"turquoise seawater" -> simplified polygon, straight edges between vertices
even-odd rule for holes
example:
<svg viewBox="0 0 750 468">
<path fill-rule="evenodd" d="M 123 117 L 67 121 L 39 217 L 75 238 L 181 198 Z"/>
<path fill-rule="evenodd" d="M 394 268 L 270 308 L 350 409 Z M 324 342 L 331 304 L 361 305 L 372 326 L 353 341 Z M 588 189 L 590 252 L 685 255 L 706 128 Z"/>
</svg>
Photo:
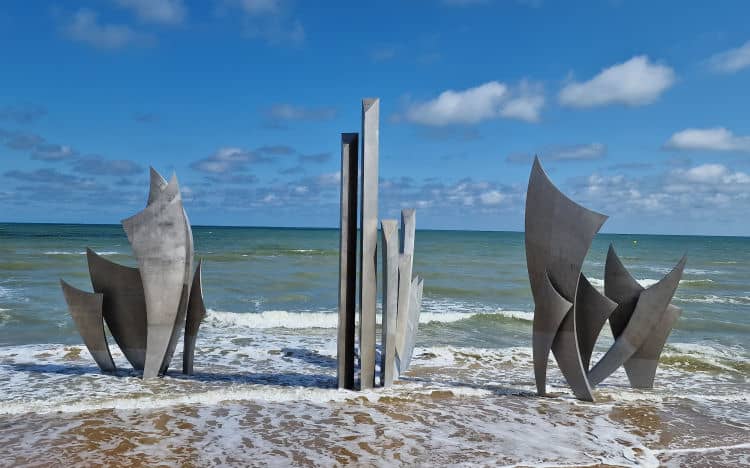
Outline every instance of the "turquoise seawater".
<svg viewBox="0 0 750 468">
<path fill-rule="evenodd" d="M 292 326 L 299 329 L 336 325 L 334 315 L 327 321 L 320 314 L 335 314 L 337 306 L 338 250 L 338 231 L 333 229 L 305 229 L 194 227 L 196 255 L 204 260 L 204 296 L 210 310 L 238 314 L 265 314 L 266 326 Z M 426 345 L 450 345 L 489 348 L 527 345 L 530 338 L 528 323 L 533 309 L 526 269 L 522 232 L 418 231 L 414 272 L 425 279 L 424 310 L 433 321 L 421 327 L 420 341 Z M 650 285 L 667 273 L 685 253 L 688 257 L 687 267 L 673 303 L 684 310 L 670 341 L 726 345 L 747 352 L 750 333 L 750 238 L 600 234 L 594 241 L 583 270 L 595 286 L 601 287 L 607 247 L 611 242 L 628 268 L 644 285 Z M 0 342 L 2 346 L 38 343 L 76 343 L 80 341 L 67 312 L 58 283 L 60 277 L 83 289 L 91 289 L 84 252 L 88 246 L 115 262 L 134 265 L 129 243 L 119 225 L 0 224 Z"/>
</svg>

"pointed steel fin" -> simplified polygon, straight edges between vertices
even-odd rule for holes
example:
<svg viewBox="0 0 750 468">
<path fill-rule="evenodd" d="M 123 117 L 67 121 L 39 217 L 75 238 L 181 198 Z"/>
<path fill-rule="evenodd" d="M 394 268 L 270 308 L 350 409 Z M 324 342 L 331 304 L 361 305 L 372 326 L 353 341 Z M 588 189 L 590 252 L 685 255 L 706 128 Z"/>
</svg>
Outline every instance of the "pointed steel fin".
<svg viewBox="0 0 750 468">
<path fill-rule="evenodd" d="M 102 294 L 83 291 L 73 287 L 64 281 L 59 280 L 71 315 L 82 338 L 86 347 L 99 367 L 104 372 L 114 372 L 116 368 L 107 343 L 102 313 L 103 298 Z"/>
<path fill-rule="evenodd" d="M 632 316 L 622 332 L 616 339 L 614 344 L 594 367 L 589 374 L 589 378 L 592 385 L 597 385 L 628 360 L 644 343 L 662 319 L 679 284 L 687 258 L 684 256 L 669 274 L 657 283 L 642 292 L 639 297 Z"/>
</svg>

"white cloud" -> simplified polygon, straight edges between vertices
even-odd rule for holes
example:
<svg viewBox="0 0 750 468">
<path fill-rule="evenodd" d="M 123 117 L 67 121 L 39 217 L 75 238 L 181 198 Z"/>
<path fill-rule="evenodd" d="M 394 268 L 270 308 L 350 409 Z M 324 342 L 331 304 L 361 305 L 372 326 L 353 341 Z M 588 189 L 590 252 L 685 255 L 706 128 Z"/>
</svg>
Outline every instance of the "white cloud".
<svg viewBox="0 0 750 468">
<path fill-rule="evenodd" d="M 507 118 L 513 118 L 530 122 L 538 122 L 540 118 L 540 112 L 544 105 L 545 101 L 543 90 L 540 85 L 534 85 L 524 79 L 518 87 L 517 95 L 509 100 L 502 106 L 501 115 Z"/>
<path fill-rule="evenodd" d="M 750 152 L 750 136 L 739 136 L 735 135 L 730 131 L 723 127 L 715 127 L 703 129 L 690 128 L 674 133 L 670 138 L 665 145 L 666 148 L 682 150 L 734 151 L 741 152 Z"/>
<path fill-rule="evenodd" d="M 472 88 L 459 91 L 447 90 L 441 93 L 438 97 L 424 102 L 411 104 L 402 117 L 411 122 L 431 126 L 442 126 L 454 124 L 474 124 L 487 120 L 501 118 L 513 118 L 533 122 L 538 121 L 540 112 L 544 104 L 544 97 L 540 88 L 524 81 L 516 89 L 512 89 L 506 84 L 496 81 L 491 81 Z"/>
<path fill-rule="evenodd" d="M 738 47 L 716 54 L 709 59 L 709 63 L 713 70 L 722 73 L 733 73 L 745 68 L 750 67 L 750 40 Z"/>
<path fill-rule="evenodd" d="M 187 10 L 182 0 L 116 0 L 121 7 L 132 9 L 142 21 L 172 25 L 179 24 L 183 22 L 187 14 Z"/>
<path fill-rule="evenodd" d="M 617 64 L 603 70 L 590 80 L 582 82 L 572 82 L 563 87 L 559 94 L 559 100 L 562 105 L 581 108 L 586 108 L 614 104 L 623 104 L 631 106 L 639 106 L 654 102 L 662 93 L 673 85 L 676 79 L 674 71 L 668 66 L 650 62 L 647 56 L 636 56 L 623 63 Z"/>
<path fill-rule="evenodd" d="M 551 150 L 549 155 L 552 159 L 560 161 L 565 160 L 583 160 L 598 159 L 602 157 L 606 154 L 606 145 L 599 143 L 592 143 L 590 144 L 586 144 L 563 146 L 557 147 Z"/>
<path fill-rule="evenodd" d="M 482 204 L 487 205 L 496 205 L 501 203 L 505 198 L 503 194 L 497 190 L 492 190 L 483 193 L 479 196 Z"/>
<path fill-rule="evenodd" d="M 688 169 L 681 169 L 673 171 L 673 176 L 679 180 L 692 183 L 705 184 L 728 187 L 737 184 L 746 185 L 750 184 L 750 176 L 742 172 L 731 172 L 726 166 L 719 164 L 705 164 Z"/>
<path fill-rule="evenodd" d="M 149 44 L 154 42 L 155 40 L 152 36 L 138 32 L 125 25 L 105 24 L 100 24 L 96 13 L 91 10 L 83 8 L 77 11 L 73 16 L 69 22 L 64 28 L 65 34 L 70 38 L 76 41 L 86 43 L 95 47 L 106 49 L 115 49 L 124 47 L 131 44 Z"/>
<path fill-rule="evenodd" d="M 207 158 L 195 162 L 190 166 L 196 170 L 213 174 L 222 174 L 231 171 L 243 170 L 248 163 L 253 161 L 255 155 L 251 152 L 235 147 L 221 147 L 213 154 Z"/>
<path fill-rule="evenodd" d="M 722 164 L 708 163 L 690 167 L 677 168 L 662 174 L 650 174 L 640 177 L 594 174 L 581 180 L 571 194 L 572 198 L 588 207 L 604 213 L 616 213 L 618 218 L 633 216 L 641 218 L 645 215 L 653 215 L 660 219 L 678 219 L 682 222 L 689 218 L 701 223 L 706 223 L 710 220 L 727 219 L 734 219 L 738 212 L 746 212 L 750 196 L 750 175 L 740 171 L 734 171 Z"/>
</svg>

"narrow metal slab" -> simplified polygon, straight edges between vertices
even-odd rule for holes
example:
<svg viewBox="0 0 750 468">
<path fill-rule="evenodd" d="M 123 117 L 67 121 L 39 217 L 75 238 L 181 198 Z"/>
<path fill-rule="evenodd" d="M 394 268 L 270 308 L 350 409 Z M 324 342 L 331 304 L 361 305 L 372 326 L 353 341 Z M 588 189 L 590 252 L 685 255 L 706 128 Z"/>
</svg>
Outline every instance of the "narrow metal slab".
<svg viewBox="0 0 750 468">
<path fill-rule="evenodd" d="M 183 373 L 187 375 L 192 375 L 196 340 L 199 328 L 202 321 L 206 315 L 206 310 L 203 298 L 202 283 L 202 261 L 199 260 L 193 279 L 187 310 L 183 348 Z"/>
<path fill-rule="evenodd" d="M 410 209 L 402 209 L 401 214 L 401 227 L 399 235 L 400 239 L 400 253 L 414 256 L 414 255 L 416 220 L 416 210 L 412 208 Z"/>
<path fill-rule="evenodd" d="M 385 387 L 391 386 L 393 382 L 396 350 L 396 328 L 398 308 L 399 262 L 399 247 L 398 224 L 397 220 L 382 220 L 381 225 L 381 240 L 383 277 L 382 282 L 382 324 L 381 329 L 382 335 L 381 342 L 382 346 L 381 381 Z"/>
<path fill-rule="evenodd" d="M 658 366 L 661 353 L 668 337 L 682 312 L 681 309 L 670 304 L 666 309 L 643 344 L 623 365 L 629 380 L 633 388 L 653 388 L 656 371 Z"/>
<path fill-rule="evenodd" d="M 397 356 L 396 360 L 398 369 L 400 374 L 405 372 L 409 369 L 416 341 L 420 314 L 424 281 L 418 276 L 412 280 L 410 291 L 408 318 L 405 335 L 405 339 L 403 347 L 397 350 Z"/>
<path fill-rule="evenodd" d="M 378 202 L 379 119 L 379 99 L 365 99 L 362 103 L 362 181 L 360 223 L 361 229 L 360 262 L 360 338 L 359 342 L 360 352 L 360 388 L 365 389 L 373 388 L 375 372 L 376 322 L 377 283 L 377 260 Z"/>
<path fill-rule="evenodd" d="M 616 302 L 618 306 L 609 318 L 610 327 L 615 338 L 621 335 L 627 324 L 630 320 L 640 295 L 645 290 L 632 276 L 622 263 L 616 253 L 612 244 L 610 244 L 605 264 L 604 287 L 605 295 L 612 300 Z"/>
<path fill-rule="evenodd" d="M 146 305 L 140 272 L 135 268 L 125 266 L 112 262 L 97 254 L 87 247 L 86 252 L 90 277 L 94 291 L 103 295 L 103 316 L 112 336 L 133 368 L 137 370 L 143 370 L 146 358 L 147 330 Z"/>
<path fill-rule="evenodd" d="M 102 294 L 86 292 L 73 287 L 64 281 L 60 280 L 61 287 L 71 315 L 82 338 L 86 347 L 99 367 L 104 372 L 114 372 L 116 367 L 111 356 L 105 333 L 102 310 L 103 302 Z"/>
<path fill-rule="evenodd" d="M 556 336 L 564 320 L 572 311 L 572 303 L 559 294 L 546 274 L 539 290 L 540 297 L 544 297 L 544 306 L 547 320 L 533 320 L 532 350 L 534 358 L 534 368 L 537 391 L 540 396 L 546 395 L 546 374 L 549 356 Z M 541 356 L 546 356 L 542 360 Z"/>
<path fill-rule="evenodd" d="M 342 133 L 341 138 L 341 182 L 340 205 L 339 268 L 337 359 L 338 388 L 354 389 L 355 361 L 355 343 L 357 252 L 358 155 L 359 137 L 358 133 Z"/>
<path fill-rule="evenodd" d="M 409 311 L 412 294 L 411 289 L 413 281 L 412 278 L 412 270 L 413 262 L 411 254 L 401 254 L 399 258 L 399 278 L 398 307 L 396 331 L 396 356 L 395 360 L 396 366 L 396 375 L 400 375 L 405 369 L 400 362 L 405 359 L 405 351 L 407 347 L 407 342 L 409 338 Z"/>
<path fill-rule="evenodd" d="M 585 276 L 581 273 L 574 307 L 578 344 L 584 371 L 588 372 L 592 353 L 598 337 L 608 318 L 617 307 L 617 303 L 602 295 L 597 289 L 593 287 Z"/>
</svg>

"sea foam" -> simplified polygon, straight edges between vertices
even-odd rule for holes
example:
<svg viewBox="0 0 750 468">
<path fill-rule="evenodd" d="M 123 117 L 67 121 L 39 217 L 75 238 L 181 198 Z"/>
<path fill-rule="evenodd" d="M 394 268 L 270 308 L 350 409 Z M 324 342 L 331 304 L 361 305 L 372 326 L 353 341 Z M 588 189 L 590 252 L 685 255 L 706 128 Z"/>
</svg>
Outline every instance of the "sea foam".
<svg viewBox="0 0 750 468">
<path fill-rule="evenodd" d="M 334 312 L 293 312 L 280 310 L 268 311 L 257 313 L 241 313 L 209 309 L 207 319 L 215 326 L 243 327 L 257 329 L 281 328 L 294 329 L 321 328 L 326 329 L 338 328 L 338 314 Z M 493 311 L 461 312 L 421 312 L 419 324 L 438 323 L 451 323 L 469 319 L 479 316 L 497 316 L 522 321 L 533 321 L 533 313 L 521 311 L 503 310 Z M 382 322 L 380 313 L 375 318 L 378 324 Z"/>
</svg>

